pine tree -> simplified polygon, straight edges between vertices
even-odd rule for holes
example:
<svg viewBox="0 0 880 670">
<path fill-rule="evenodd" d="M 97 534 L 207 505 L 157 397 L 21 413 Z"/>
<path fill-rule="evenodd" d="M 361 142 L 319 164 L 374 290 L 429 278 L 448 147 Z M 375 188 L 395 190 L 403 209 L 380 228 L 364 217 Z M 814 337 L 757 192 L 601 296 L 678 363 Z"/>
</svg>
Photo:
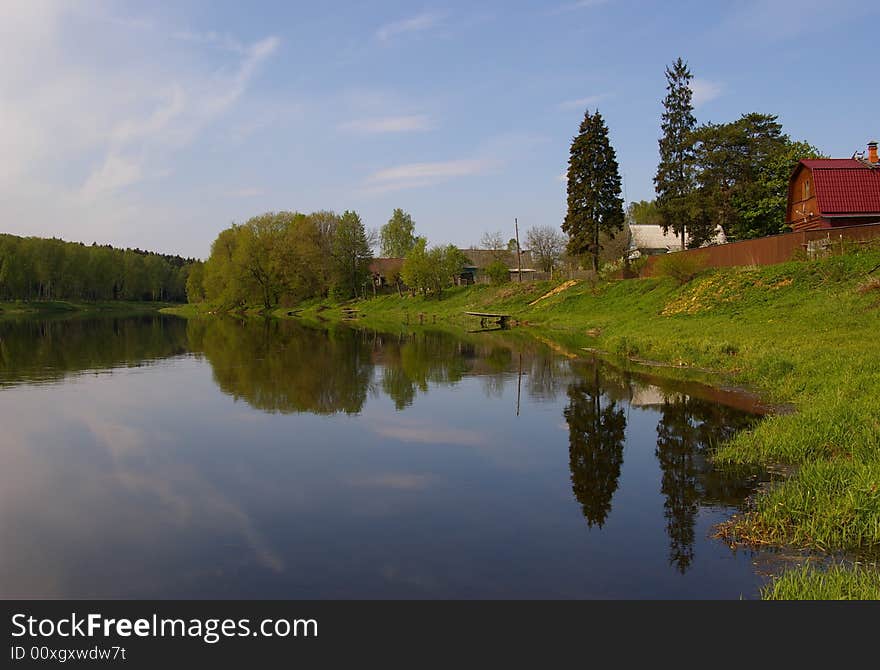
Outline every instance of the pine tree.
<svg viewBox="0 0 880 670">
<path fill-rule="evenodd" d="M 592 115 L 587 109 L 577 135 L 572 140 L 567 176 L 568 208 L 562 228 L 569 236 L 567 250 L 570 255 L 577 256 L 588 253 L 592 255 L 593 270 L 598 273 L 600 245 L 599 239 L 600 231 L 612 236 L 623 228 L 624 216 L 620 174 L 615 152 L 610 143 L 607 126 L 598 110 Z"/>
<path fill-rule="evenodd" d="M 692 133 L 696 126 L 696 119 L 693 112 L 691 81 L 693 77 L 686 62 L 679 57 L 672 66 L 666 68 L 667 89 L 661 126 L 663 135 L 659 141 L 660 159 L 654 180 L 657 197 L 656 201 L 662 217 L 664 232 L 671 227 L 674 233 L 681 238 L 682 249 L 685 245 L 686 231 L 694 217 L 692 197 L 695 187 L 695 169 L 693 163 L 694 150 Z"/>
</svg>

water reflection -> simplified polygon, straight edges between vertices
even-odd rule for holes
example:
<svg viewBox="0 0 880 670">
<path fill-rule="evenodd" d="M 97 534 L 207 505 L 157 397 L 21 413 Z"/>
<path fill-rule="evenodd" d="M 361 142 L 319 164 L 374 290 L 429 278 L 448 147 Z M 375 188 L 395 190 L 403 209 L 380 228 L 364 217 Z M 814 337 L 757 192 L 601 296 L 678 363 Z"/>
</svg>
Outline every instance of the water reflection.
<svg viewBox="0 0 880 670">
<path fill-rule="evenodd" d="M 564 411 L 569 430 L 569 459 L 573 494 L 580 504 L 588 526 L 602 527 L 611 509 L 612 498 L 617 488 L 621 470 L 626 429 L 626 418 L 624 410 L 604 393 L 600 382 L 599 365 L 594 365 L 592 371 L 585 379 L 571 384 L 566 392 L 570 401 Z"/>
<path fill-rule="evenodd" d="M 361 411 L 366 401 L 374 368 L 367 334 L 344 327 L 323 330 L 304 328 L 283 321 L 218 319 L 214 320 L 193 320 L 188 323 L 187 334 L 191 351 L 204 354 L 212 365 L 215 383 L 226 393 L 260 410 L 281 413 L 304 412 L 324 415 L 336 413 L 354 414 Z"/>
<path fill-rule="evenodd" d="M 158 315 L 119 317 L 89 317 L 47 320 L 0 320 L 0 386 L 25 382 L 41 382 L 52 381 L 83 372 L 134 366 L 187 353 L 187 323 L 180 319 Z"/>
<path fill-rule="evenodd" d="M 517 331 L 463 335 L 440 331 L 384 333 L 346 327 L 310 328 L 292 321 L 182 320 L 160 317 L 0 323 L 0 422 L 18 421 L 0 445 L 2 467 L 0 540 L 9 550 L 0 562 L 0 596 L 19 583 L 43 595 L 266 596 L 328 596 L 617 596 L 723 594 L 727 577 L 708 572 L 704 561 L 731 557 L 724 545 L 707 539 L 710 525 L 740 507 L 756 482 L 714 469 L 708 457 L 712 445 L 751 424 L 754 415 L 719 402 L 719 391 L 640 376 L 591 360 L 572 360 Z M 139 366 L 165 358 L 172 364 L 145 368 L 149 373 L 76 382 L 77 372 Z M 108 588 L 102 589 L 99 566 L 112 546 L 118 558 Z M 755 577 L 747 560 L 730 579 L 735 588 L 750 589 Z M 35 574 L 21 581 L 35 554 L 55 582 Z M 72 549 L 46 538 L 90 537 L 90 544 Z M 239 574 L 240 588 L 212 583 L 210 575 Z M 15 387 L 41 382 L 40 395 L 17 394 Z M 668 576 L 689 575 L 688 587 Z"/>
<path fill-rule="evenodd" d="M 670 545 L 670 562 L 683 574 L 693 562 L 695 518 L 701 504 L 723 505 L 744 498 L 751 488 L 751 479 L 741 476 L 723 475 L 714 468 L 708 458 L 710 448 L 751 424 L 755 420 L 740 411 L 678 393 L 663 397 L 660 420 L 657 427 L 657 446 L 656 453 L 662 473 L 661 490 L 665 497 L 664 512 Z"/>
</svg>

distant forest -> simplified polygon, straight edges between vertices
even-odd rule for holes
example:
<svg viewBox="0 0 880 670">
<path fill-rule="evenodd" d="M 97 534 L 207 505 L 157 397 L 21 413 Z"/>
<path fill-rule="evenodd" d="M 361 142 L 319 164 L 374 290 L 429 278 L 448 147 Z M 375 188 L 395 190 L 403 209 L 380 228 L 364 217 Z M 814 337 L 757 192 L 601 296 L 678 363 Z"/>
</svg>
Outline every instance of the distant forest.
<svg viewBox="0 0 880 670">
<path fill-rule="evenodd" d="M 133 249 L 117 249 L 110 246 L 88 245 L 60 240 L 0 234 L 0 300 L 114 300 L 182 302 L 186 300 L 186 282 L 194 260 Z"/>
</svg>

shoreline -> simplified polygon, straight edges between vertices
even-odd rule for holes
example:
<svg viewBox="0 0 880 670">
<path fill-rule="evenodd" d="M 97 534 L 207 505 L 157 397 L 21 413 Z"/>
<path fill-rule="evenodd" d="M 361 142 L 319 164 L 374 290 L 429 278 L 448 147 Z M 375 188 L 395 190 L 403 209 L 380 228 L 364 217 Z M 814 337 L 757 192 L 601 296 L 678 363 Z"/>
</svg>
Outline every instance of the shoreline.
<svg viewBox="0 0 880 670">
<path fill-rule="evenodd" d="M 786 407 L 720 447 L 713 458 L 720 464 L 782 466 L 795 473 L 781 485 L 756 497 L 754 509 L 734 519 L 727 529 L 730 541 L 751 540 L 761 544 L 827 553 L 874 554 L 880 549 L 880 416 L 880 369 L 874 343 L 880 324 L 880 292 L 868 282 L 870 270 L 880 264 L 880 250 L 865 248 L 840 256 L 761 267 L 714 269 L 681 286 L 671 279 L 628 280 L 592 285 L 584 280 L 554 292 L 565 281 L 462 287 L 444 292 L 443 299 L 390 295 L 338 304 L 315 301 L 266 313 L 246 311 L 238 316 L 266 316 L 318 322 L 343 322 L 392 330 L 438 327 L 467 328 L 478 325 L 464 311 L 489 311 L 510 314 L 525 333 L 550 340 L 575 355 L 589 355 L 599 350 L 631 366 L 645 360 L 661 364 L 654 369 L 676 378 L 696 374 L 719 376 L 715 386 L 730 385 L 755 391 L 769 407 Z M 191 305 L 162 311 L 190 317 L 204 315 L 205 307 Z"/>
<path fill-rule="evenodd" d="M 177 307 L 171 303 L 132 302 L 128 301 L 97 301 L 93 302 L 54 300 L 38 301 L 0 301 L 0 319 L 19 318 L 42 318 L 100 314 L 104 315 L 113 314 L 157 313 L 165 309 Z"/>
</svg>

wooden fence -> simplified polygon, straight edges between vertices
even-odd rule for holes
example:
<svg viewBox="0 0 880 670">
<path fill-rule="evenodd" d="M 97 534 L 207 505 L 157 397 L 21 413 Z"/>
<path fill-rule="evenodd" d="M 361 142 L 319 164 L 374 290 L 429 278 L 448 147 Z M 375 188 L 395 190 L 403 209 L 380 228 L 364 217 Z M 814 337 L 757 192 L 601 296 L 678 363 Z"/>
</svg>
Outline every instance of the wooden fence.
<svg viewBox="0 0 880 670">
<path fill-rule="evenodd" d="M 680 254 L 705 256 L 707 267 L 723 267 L 761 265 L 769 265 L 786 262 L 798 257 L 814 257 L 820 255 L 833 244 L 845 241 L 856 243 L 861 243 L 880 238 L 880 223 L 855 226 L 841 227 L 796 232 L 673 253 Z M 642 277 L 652 276 L 657 262 L 663 255 L 649 257 L 647 264 L 641 272 Z"/>
</svg>

